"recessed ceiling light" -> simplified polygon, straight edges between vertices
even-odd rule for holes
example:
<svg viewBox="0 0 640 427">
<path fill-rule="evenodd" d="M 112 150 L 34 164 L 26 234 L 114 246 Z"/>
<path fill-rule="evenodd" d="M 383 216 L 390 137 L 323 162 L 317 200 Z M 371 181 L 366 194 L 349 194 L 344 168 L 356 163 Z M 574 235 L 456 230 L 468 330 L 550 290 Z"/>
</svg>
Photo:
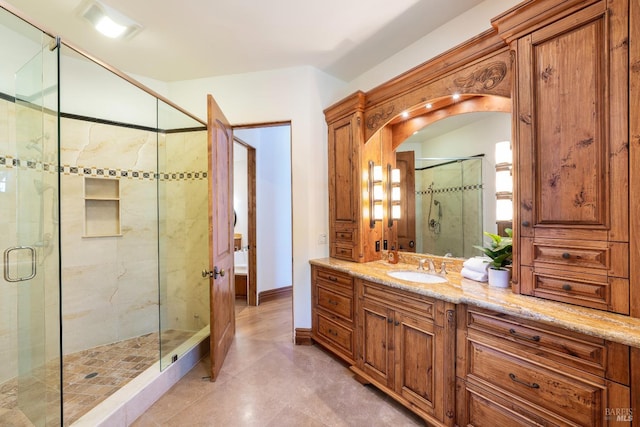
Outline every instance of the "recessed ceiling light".
<svg viewBox="0 0 640 427">
<path fill-rule="evenodd" d="M 460 94 L 458 93 L 454 93 L 452 96 L 453 100 L 458 100 L 460 98 Z"/>
<path fill-rule="evenodd" d="M 432 104 L 431 103 L 427 103 L 425 107 L 425 108 L 430 109 L 432 108 Z"/>
<path fill-rule="evenodd" d="M 87 0 L 80 5 L 80 15 L 85 19 L 92 24 L 94 28 L 102 34 L 110 38 L 130 38 L 142 29 L 141 25 L 109 6 L 98 0 Z"/>
<path fill-rule="evenodd" d="M 402 113 L 402 117 L 405 118 L 407 118 L 409 116 L 409 112 L 405 111 Z"/>
</svg>

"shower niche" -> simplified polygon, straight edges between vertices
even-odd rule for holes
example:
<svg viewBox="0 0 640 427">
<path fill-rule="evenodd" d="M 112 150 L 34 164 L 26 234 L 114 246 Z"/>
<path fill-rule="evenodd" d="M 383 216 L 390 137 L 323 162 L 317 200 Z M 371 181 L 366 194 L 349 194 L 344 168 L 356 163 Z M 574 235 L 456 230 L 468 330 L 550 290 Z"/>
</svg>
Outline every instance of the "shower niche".
<svg viewBox="0 0 640 427">
<path fill-rule="evenodd" d="M 98 237 L 121 236 L 121 225 L 120 218 L 121 214 L 120 205 L 120 189 L 119 180 L 112 179 L 94 178 L 84 177 L 84 208 L 85 212 L 84 231 L 84 237 Z"/>
</svg>

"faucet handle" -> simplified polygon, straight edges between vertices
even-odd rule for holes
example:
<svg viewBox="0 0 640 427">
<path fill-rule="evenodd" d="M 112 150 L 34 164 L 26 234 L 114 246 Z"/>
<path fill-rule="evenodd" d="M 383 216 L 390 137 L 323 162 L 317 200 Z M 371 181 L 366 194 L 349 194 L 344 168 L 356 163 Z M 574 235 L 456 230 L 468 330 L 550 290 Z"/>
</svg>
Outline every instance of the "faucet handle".
<svg viewBox="0 0 640 427">
<path fill-rule="evenodd" d="M 446 263 L 443 261 L 441 264 L 441 269 L 440 273 L 441 275 L 445 275 L 447 274 L 446 267 Z"/>
<path fill-rule="evenodd" d="M 427 260 L 428 259 L 422 259 L 418 261 L 420 262 L 419 263 L 417 269 L 420 270 L 424 270 L 424 265 Z"/>
</svg>

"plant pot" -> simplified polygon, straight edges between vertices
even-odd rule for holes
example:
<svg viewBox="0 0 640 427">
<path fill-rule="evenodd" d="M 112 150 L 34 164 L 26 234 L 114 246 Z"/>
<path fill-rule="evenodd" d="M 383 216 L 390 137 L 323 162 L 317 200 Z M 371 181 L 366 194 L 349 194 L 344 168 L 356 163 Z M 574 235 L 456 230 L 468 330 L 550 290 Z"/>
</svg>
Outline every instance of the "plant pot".
<svg viewBox="0 0 640 427">
<path fill-rule="evenodd" d="M 510 270 L 501 268 L 497 269 L 489 266 L 488 271 L 488 282 L 489 286 L 501 288 L 508 288 L 510 285 Z"/>
</svg>

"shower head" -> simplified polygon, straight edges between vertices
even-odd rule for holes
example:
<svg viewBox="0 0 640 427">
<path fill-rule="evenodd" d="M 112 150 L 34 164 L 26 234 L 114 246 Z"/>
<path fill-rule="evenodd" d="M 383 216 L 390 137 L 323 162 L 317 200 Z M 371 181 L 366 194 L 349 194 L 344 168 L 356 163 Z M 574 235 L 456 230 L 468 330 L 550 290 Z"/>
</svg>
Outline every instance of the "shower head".
<svg viewBox="0 0 640 427">
<path fill-rule="evenodd" d="M 55 187 L 51 185 L 45 183 L 39 180 L 34 180 L 34 185 L 38 194 L 42 194 L 46 191 L 50 189 L 54 189 Z"/>
<path fill-rule="evenodd" d="M 27 149 L 31 149 L 35 150 L 39 152 L 42 152 L 42 148 L 40 144 L 41 141 L 44 140 L 48 141 L 50 137 L 49 133 L 46 133 L 36 138 L 31 139 L 27 145 L 26 146 Z"/>
</svg>

